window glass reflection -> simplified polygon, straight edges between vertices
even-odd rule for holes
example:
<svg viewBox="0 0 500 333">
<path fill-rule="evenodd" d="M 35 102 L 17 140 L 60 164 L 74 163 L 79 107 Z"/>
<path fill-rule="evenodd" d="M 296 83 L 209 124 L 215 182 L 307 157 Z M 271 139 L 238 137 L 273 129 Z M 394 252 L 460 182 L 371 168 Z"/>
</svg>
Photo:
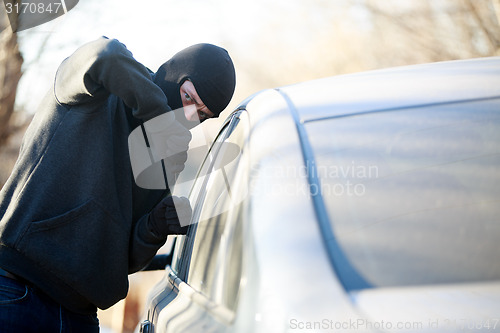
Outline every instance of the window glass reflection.
<svg viewBox="0 0 500 333">
<path fill-rule="evenodd" d="M 500 130 L 499 100 L 486 101 L 374 113 L 308 123 L 306 128 L 312 144 L 316 161 L 310 163 L 309 170 L 320 175 L 321 188 L 310 190 L 324 196 L 335 238 L 348 261 L 365 280 L 375 287 L 484 281 L 500 279 L 500 248 L 497 244 L 500 233 Z M 344 277 L 343 281 L 348 289 L 363 288 Z"/>
</svg>

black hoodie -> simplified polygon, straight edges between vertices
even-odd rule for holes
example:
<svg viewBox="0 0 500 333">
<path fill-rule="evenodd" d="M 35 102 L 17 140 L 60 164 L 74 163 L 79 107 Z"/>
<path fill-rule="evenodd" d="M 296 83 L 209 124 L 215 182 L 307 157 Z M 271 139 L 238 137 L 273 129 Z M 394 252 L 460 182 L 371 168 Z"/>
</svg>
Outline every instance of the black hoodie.
<svg viewBox="0 0 500 333">
<path fill-rule="evenodd" d="M 53 87 L 42 102 L 25 135 L 18 159 L 10 177 L 0 192 L 0 267 L 29 281 L 65 307 L 77 313 L 94 313 L 97 307 L 105 309 L 126 296 L 128 288 L 128 274 L 140 270 L 156 253 L 166 240 L 166 235 L 159 235 L 148 227 L 148 213 L 165 194 L 165 190 L 148 190 L 140 188 L 135 184 L 131 167 L 127 140 L 130 132 L 141 123 L 169 111 L 168 101 L 159 84 L 170 97 L 169 87 L 173 87 L 183 79 L 177 74 L 169 81 L 154 83 L 150 72 L 133 58 L 125 46 L 116 40 L 101 38 L 80 48 L 62 63 L 57 72 Z M 171 97 L 174 107 L 178 107 L 174 88 Z M 217 105 L 219 109 L 226 103 L 225 99 Z M 189 73 L 193 79 L 198 79 L 196 73 Z"/>
</svg>

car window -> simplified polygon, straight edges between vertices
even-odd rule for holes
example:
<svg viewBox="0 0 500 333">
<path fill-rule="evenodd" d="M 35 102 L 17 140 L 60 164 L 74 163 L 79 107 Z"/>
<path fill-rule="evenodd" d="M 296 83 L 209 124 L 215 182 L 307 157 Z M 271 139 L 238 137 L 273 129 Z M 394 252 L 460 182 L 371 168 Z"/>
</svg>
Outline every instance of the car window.
<svg viewBox="0 0 500 333">
<path fill-rule="evenodd" d="M 310 189 L 323 197 L 339 251 L 335 254 L 341 279 L 348 289 L 450 283 L 466 283 L 500 279 L 498 238 L 500 234 L 500 139 L 500 101 L 496 99 L 384 112 L 377 112 L 312 122 L 305 125 L 315 156 L 313 167 L 320 180 L 320 188 Z M 360 279 L 351 278 L 354 271 Z"/>
<path fill-rule="evenodd" d="M 213 166 L 214 159 L 221 145 L 227 136 L 229 128 L 228 123 L 221 129 L 214 142 L 211 146 L 202 163 L 192 186 L 189 197 L 192 208 L 200 207 L 202 206 L 196 203 L 202 198 L 204 198 L 205 194 L 206 184 L 210 175 L 210 172 Z M 192 247 L 192 242 L 186 242 L 186 236 L 178 236 L 175 248 L 174 247 L 173 259 L 171 267 L 172 269 L 179 277 L 183 278 L 187 273 L 187 263 L 188 265 Z M 194 234 L 195 226 L 190 226 L 190 233 Z M 193 220 L 199 220 L 199 218 L 194 215 Z M 199 212 L 199 208 L 198 209 L 194 213 Z"/>
<path fill-rule="evenodd" d="M 184 260 L 185 272 L 183 277 L 190 286 L 214 300 L 231 308 L 235 307 L 241 272 L 242 240 L 242 234 L 243 212 L 247 190 L 246 185 L 248 178 L 248 163 L 245 151 L 245 144 L 248 133 L 246 112 L 240 112 L 225 128 L 218 137 L 212 148 L 213 156 L 206 158 L 200 170 L 205 172 L 205 178 L 202 185 L 195 184 L 191 197 L 196 199 L 193 209 L 193 219 L 196 223 L 185 239 L 186 244 L 180 258 Z"/>
</svg>

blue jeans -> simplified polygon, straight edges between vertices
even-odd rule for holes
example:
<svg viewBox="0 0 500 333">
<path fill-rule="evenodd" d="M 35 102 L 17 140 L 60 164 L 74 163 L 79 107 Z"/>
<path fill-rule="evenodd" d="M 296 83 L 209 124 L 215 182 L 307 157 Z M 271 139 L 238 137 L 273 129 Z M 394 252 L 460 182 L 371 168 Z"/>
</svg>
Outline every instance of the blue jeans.
<svg viewBox="0 0 500 333">
<path fill-rule="evenodd" d="M 89 315 L 85 315 L 77 314 L 67 310 L 44 294 L 36 289 L 19 281 L 2 276 L 0 276 L 0 329 L 2 333 L 36 332 L 39 333 L 69 332 L 73 333 L 84 332 L 99 332 L 99 323 L 97 318 L 97 314 Z"/>
</svg>

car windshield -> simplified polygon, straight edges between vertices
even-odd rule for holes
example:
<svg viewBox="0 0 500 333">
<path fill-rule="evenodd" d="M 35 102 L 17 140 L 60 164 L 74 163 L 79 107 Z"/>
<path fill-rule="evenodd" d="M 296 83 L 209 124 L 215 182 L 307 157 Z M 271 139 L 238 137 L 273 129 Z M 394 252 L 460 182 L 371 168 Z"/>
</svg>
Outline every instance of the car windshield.
<svg viewBox="0 0 500 333">
<path fill-rule="evenodd" d="M 323 196 L 333 233 L 326 238 L 335 242 L 338 252 L 333 257 L 342 259 L 335 263 L 337 271 L 345 287 L 349 290 L 378 287 L 460 283 L 500 280 L 500 171 L 500 99 L 478 101 L 392 111 L 375 112 L 308 122 L 305 126 L 316 160 L 308 164 L 309 171 L 316 172 L 320 180 L 320 188 L 310 190 Z"/>
</svg>

